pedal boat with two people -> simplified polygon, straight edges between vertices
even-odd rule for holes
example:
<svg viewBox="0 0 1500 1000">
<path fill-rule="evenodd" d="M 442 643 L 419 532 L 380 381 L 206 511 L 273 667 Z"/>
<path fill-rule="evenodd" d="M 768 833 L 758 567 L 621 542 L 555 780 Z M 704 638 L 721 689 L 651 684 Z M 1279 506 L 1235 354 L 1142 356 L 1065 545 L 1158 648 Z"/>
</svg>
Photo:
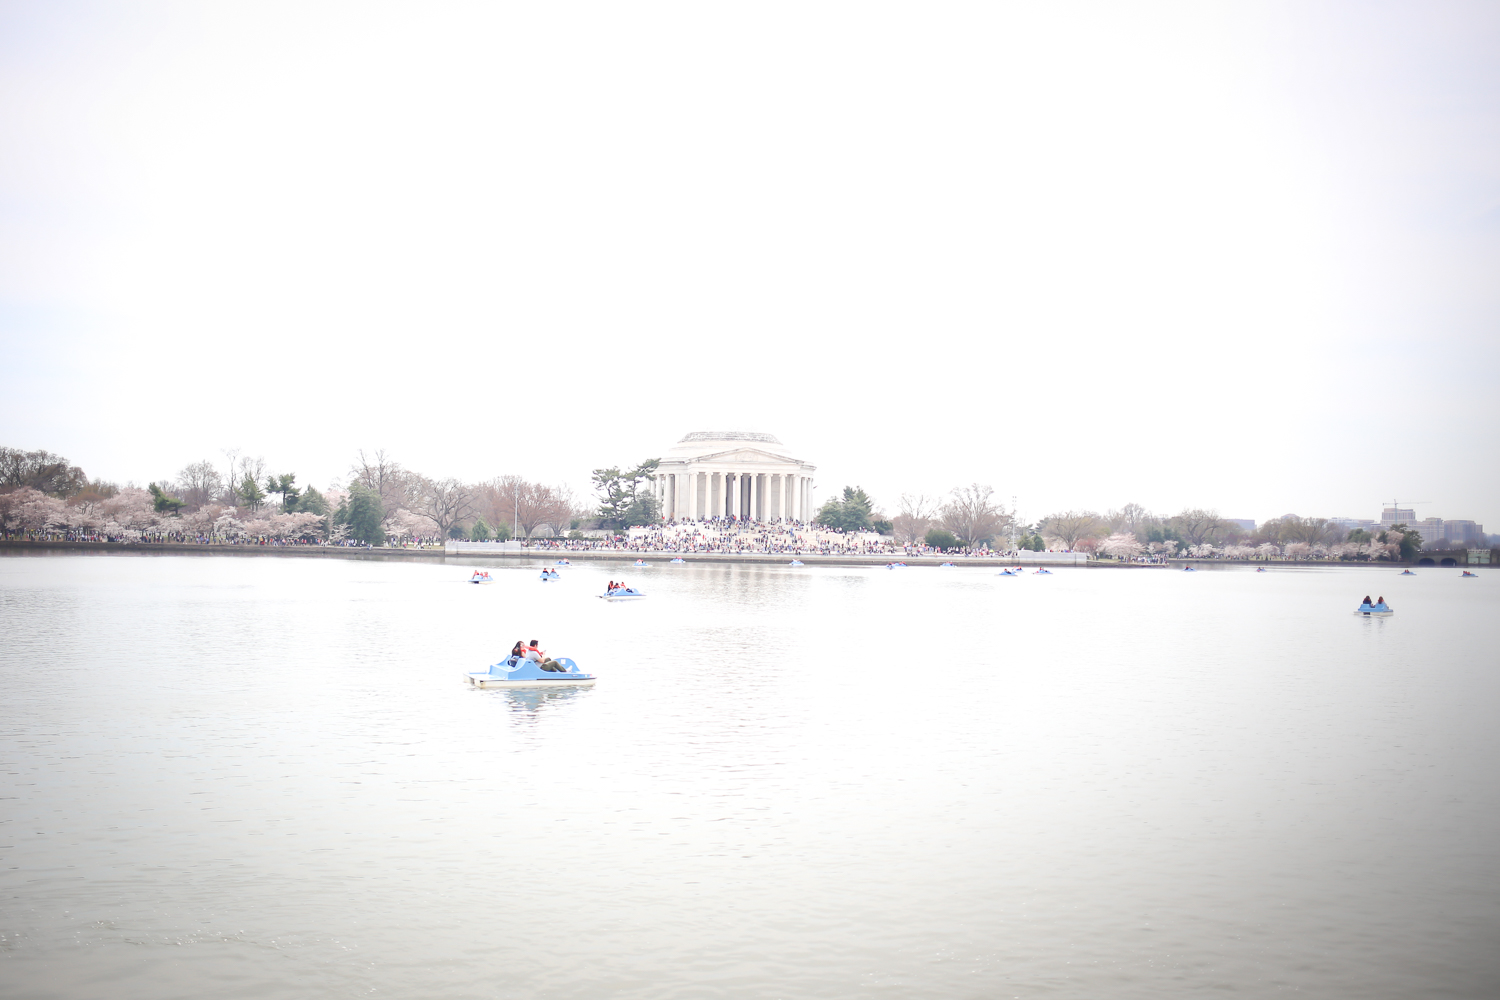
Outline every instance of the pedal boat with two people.
<svg viewBox="0 0 1500 1000">
<path fill-rule="evenodd" d="M 675 557 L 668 562 L 671 564 L 676 565 L 685 563 L 685 560 L 680 557 Z"/>
<path fill-rule="evenodd" d="M 1388 617 L 1394 614 L 1393 609 L 1382 599 L 1372 604 L 1367 599 L 1355 610 L 1354 615 L 1366 617 Z"/>
<path fill-rule="evenodd" d="M 544 569 L 540 574 L 540 579 L 543 581 L 556 580 L 561 578 L 561 574 L 555 569 Z"/>
<path fill-rule="evenodd" d="M 632 564 L 634 568 L 649 568 L 650 564 L 642 559 L 638 559 Z"/>
<path fill-rule="evenodd" d="M 1417 575 L 1411 569 L 1407 569 L 1398 575 L 1405 576 L 1413 576 Z"/>
<path fill-rule="evenodd" d="M 799 559 L 795 558 L 790 561 L 788 565 L 792 567 L 801 567 L 805 566 L 805 563 Z"/>
<path fill-rule="evenodd" d="M 596 595 L 607 601 L 618 601 L 644 599 L 647 595 L 633 587 L 623 587 L 608 588 L 604 594 Z"/>
<path fill-rule="evenodd" d="M 488 571 L 475 570 L 467 582 L 474 584 L 486 584 L 493 583 L 494 580 Z"/>
<path fill-rule="evenodd" d="M 1477 578 L 1478 574 L 1467 570 L 1464 570 L 1462 573 L 1461 578 Z"/>
<path fill-rule="evenodd" d="M 544 671 L 538 662 L 514 655 L 490 666 L 487 671 L 466 673 L 465 677 L 472 686 L 479 688 L 536 688 L 582 686 L 592 686 L 596 679 L 595 675 L 581 672 L 573 660 L 563 657 L 556 658 L 554 663 L 567 669 L 560 671 Z"/>
</svg>

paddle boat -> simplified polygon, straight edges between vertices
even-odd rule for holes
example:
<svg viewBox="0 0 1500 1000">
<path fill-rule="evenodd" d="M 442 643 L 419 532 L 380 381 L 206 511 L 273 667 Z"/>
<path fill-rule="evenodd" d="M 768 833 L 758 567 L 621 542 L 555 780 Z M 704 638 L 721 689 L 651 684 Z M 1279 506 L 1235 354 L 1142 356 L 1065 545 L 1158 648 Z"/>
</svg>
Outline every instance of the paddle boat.
<svg viewBox="0 0 1500 1000">
<path fill-rule="evenodd" d="M 542 581 L 555 580 L 560 579 L 561 574 L 554 569 L 544 569 L 539 576 Z"/>
<path fill-rule="evenodd" d="M 1407 576 L 1412 576 L 1416 575 L 1411 569 L 1407 569 L 1398 575 Z"/>
<path fill-rule="evenodd" d="M 1035 571 L 1034 575 L 1053 575 L 1050 570 L 1043 568 L 1039 568 Z"/>
<path fill-rule="evenodd" d="M 536 688 L 578 686 L 592 686 L 596 681 L 595 675 L 581 672 L 574 661 L 568 658 L 558 658 L 554 661 L 567 669 L 562 672 L 542 670 L 539 662 L 513 656 L 490 666 L 487 671 L 466 673 L 465 677 L 472 686 L 480 688 Z"/>
<path fill-rule="evenodd" d="M 789 566 L 794 567 L 802 567 L 806 565 L 803 561 L 794 558 L 794 559 L 790 561 Z"/>
<path fill-rule="evenodd" d="M 633 563 L 633 567 L 638 568 L 649 568 L 649 564 L 642 559 L 638 559 Z"/>
<path fill-rule="evenodd" d="M 599 596 L 603 599 L 610 601 L 644 599 L 647 595 L 633 587 L 619 586 L 608 590 Z"/>
<path fill-rule="evenodd" d="M 467 582 L 474 584 L 483 584 L 494 583 L 493 579 L 488 571 L 475 570 Z"/>
<path fill-rule="evenodd" d="M 1013 577 L 1023 575 L 1019 569 L 1014 570 L 1008 569 L 1004 569 L 996 575 L 1008 577 Z"/>
<path fill-rule="evenodd" d="M 1188 565 L 1190 566 L 1184 566 L 1183 571 L 1186 572 L 1195 572 L 1197 571 L 1195 567 Z"/>
<path fill-rule="evenodd" d="M 1263 573 L 1267 572 L 1266 567 L 1257 567 L 1256 570 L 1257 573 Z"/>
<path fill-rule="evenodd" d="M 885 568 L 889 570 L 900 568 L 906 568 L 906 564 L 903 562 L 892 562 L 887 564 Z"/>
<path fill-rule="evenodd" d="M 571 566 L 570 560 L 565 559 L 561 559 L 556 561 L 554 565 L 564 567 Z"/>
<path fill-rule="evenodd" d="M 670 560 L 670 564 L 684 564 L 685 560 L 680 557 L 675 557 Z"/>
<path fill-rule="evenodd" d="M 1478 574 L 1467 570 L 1462 571 L 1462 578 L 1477 578 Z"/>
<path fill-rule="evenodd" d="M 1356 615 L 1367 617 L 1389 617 L 1395 613 L 1382 598 L 1373 604 L 1364 601 L 1355 611 Z"/>
<path fill-rule="evenodd" d="M 956 568 L 956 565 L 950 562 L 945 562 L 940 564 L 939 568 Z"/>
</svg>

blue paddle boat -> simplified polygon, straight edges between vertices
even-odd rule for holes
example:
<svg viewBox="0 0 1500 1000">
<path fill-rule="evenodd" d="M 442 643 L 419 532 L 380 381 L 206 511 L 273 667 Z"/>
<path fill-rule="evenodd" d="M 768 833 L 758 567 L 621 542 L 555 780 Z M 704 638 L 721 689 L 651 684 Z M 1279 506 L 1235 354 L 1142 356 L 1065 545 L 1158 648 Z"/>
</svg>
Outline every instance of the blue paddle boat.
<svg viewBox="0 0 1500 1000">
<path fill-rule="evenodd" d="M 1033 575 L 1052 575 L 1051 571 L 1044 568 L 1038 568 Z"/>
<path fill-rule="evenodd" d="M 649 564 L 642 559 L 638 559 L 633 563 L 633 567 L 638 568 L 649 568 Z"/>
<path fill-rule="evenodd" d="M 1259 573 L 1263 573 L 1267 572 L 1266 567 L 1257 567 L 1255 572 Z"/>
<path fill-rule="evenodd" d="M 562 672 L 542 670 L 540 664 L 535 661 L 513 656 L 490 666 L 487 671 L 466 673 L 466 679 L 474 686 L 480 688 L 537 688 L 593 685 L 596 679 L 594 675 L 581 672 L 570 658 L 558 658 L 554 661 L 567 669 Z"/>
<path fill-rule="evenodd" d="M 941 563 L 939 568 L 956 568 L 956 564 L 949 562 Z"/>
<path fill-rule="evenodd" d="M 560 559 L 555 562 L 555 565 L 565 567 L 571 565 L 570 561 L 566 559 Z"/>
<path fill-rule="evenodd" d="M 483 584 L 494 583 L 493 579 L 488 571 L 475 570 L 467 582 L 474 584 Z"/>
<path fill-rule="evenodd" d="M 1195 572 L 1197 571 L 1195 567 L 1188 565 L 1190 566 L 1184 566 L 1183 571 L 1186 572 Z"/>
<path fill-rule="evenodd" d="M 790 561 L 789 566 L 794 567 L 802 567 L 806 564 L 802 561 L 794 558 L 794 559 Z"/>
<path fill-rule="evenodd" d="M 885 565 L 888 570 L 891 570 L 901 568 L 906 568 L 906 564 L 903 562 L 892 562 Z"/>
<path fill-rule="evenodd" d="M 1015 577 L 1023 574 L 1018 570 L 1004 569 L 996 575 L 1007 577 Z"/>
<path fill-rule="evenodd" d="M 1407 569 L 1398 575 L 1407 576 L 1412 576 L 1416 575 L 1411 569 Z"/>
<path fill-rule="evenodd" d="M 1462 571 L 1462 578 L 1477 578 L 1478 574 L 1467 570 Z"/>
<path fill-rule="evenodd" d="M 606 591 L 603 595 L 597 595 L 608 601 L 614 601 L 643 599 L 648 595 L 632 587 L 617 587 Z"/>
<path fill-rule="evenodd" d="M 539 576 L 542 581 L 555 580 L 560 579 L 560 574 L 554 569 L 544 569 Z"/>
<path fill-rule="evenodd" d="M 1354 613 L 1359 616 L 1370 617 L 1389 617 L 1395 613 L 1383 599 L 1373 603 L 1363 602 Z"/>
<path fill-rule="evenodd" d="M 670 560 L 670 564 L 684 564 L 685 560 L 680 557 L 675 557 Z"/>
</svg>

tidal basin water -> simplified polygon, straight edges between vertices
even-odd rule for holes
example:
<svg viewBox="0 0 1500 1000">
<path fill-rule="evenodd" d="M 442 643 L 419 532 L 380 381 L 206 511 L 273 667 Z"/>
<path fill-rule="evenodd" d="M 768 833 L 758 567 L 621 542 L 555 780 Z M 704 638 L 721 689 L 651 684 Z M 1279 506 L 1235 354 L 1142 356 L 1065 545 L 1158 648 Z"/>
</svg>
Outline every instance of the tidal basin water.
<svg viewBox="0 0 1500 1000">
<path fill-rule="evenodd" d="M 987 569 L 576 565 L 545 585 L 534 568 L 496 568 L 493 586 L 465 584 L 472 565 L 288 558 L 52 555 L 0 558 L 0 995 L 9 998 L 825 998 L 1500 997 L 1500 659 L 1496 653 L 1498 574 L 1460 580 L 1458 570 L 1327 569 L 1252 571 L 1070 570 L 1006 579 Z M 532 693 L 471 690 L 461 679 L 531 637 L 601 677 L 595 689 Z M 648 600 L 614 605 L 594 598 L 610 576 L 642 586 Z M 1398 611 L 1386 621 L 1351 615 L 1363 595 L 1384 595 Z"/>
</svg>

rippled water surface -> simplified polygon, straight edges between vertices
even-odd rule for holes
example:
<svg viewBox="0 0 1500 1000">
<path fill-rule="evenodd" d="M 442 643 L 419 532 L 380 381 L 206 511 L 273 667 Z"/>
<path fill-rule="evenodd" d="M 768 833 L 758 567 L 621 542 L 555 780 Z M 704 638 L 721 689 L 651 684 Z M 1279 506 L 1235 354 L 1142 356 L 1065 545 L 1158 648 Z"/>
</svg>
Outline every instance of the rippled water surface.
<svg viewBox="0 0 1500 1000">
<path fill-rule="evenodd" d="M 0 995 L 7 997 L 781 998 L 1202 997 L 1500 997 L 1500 660 L 1495 651 L 1498 576 L 1430 568 L 1409 579 L 1387 570 L 1070 570 L 1006 580 L 985 569 L 578 565 L 544 585 L 533 568 L 497 569 L 493 586 L 467 586 L 468 565 L 296 558 L 53 556 L 0 558 Z M 530 637 L 602 678 L 593 690 L 534 693 L 469 690 L 460 678 Z M 650 592 L 649 600 L 611 605 L 592 596 L 620 575 Z M 1365 593 L 1384 593 L 1399 613 L 1387 621 L 1350 614 Z"/>
</svg>

